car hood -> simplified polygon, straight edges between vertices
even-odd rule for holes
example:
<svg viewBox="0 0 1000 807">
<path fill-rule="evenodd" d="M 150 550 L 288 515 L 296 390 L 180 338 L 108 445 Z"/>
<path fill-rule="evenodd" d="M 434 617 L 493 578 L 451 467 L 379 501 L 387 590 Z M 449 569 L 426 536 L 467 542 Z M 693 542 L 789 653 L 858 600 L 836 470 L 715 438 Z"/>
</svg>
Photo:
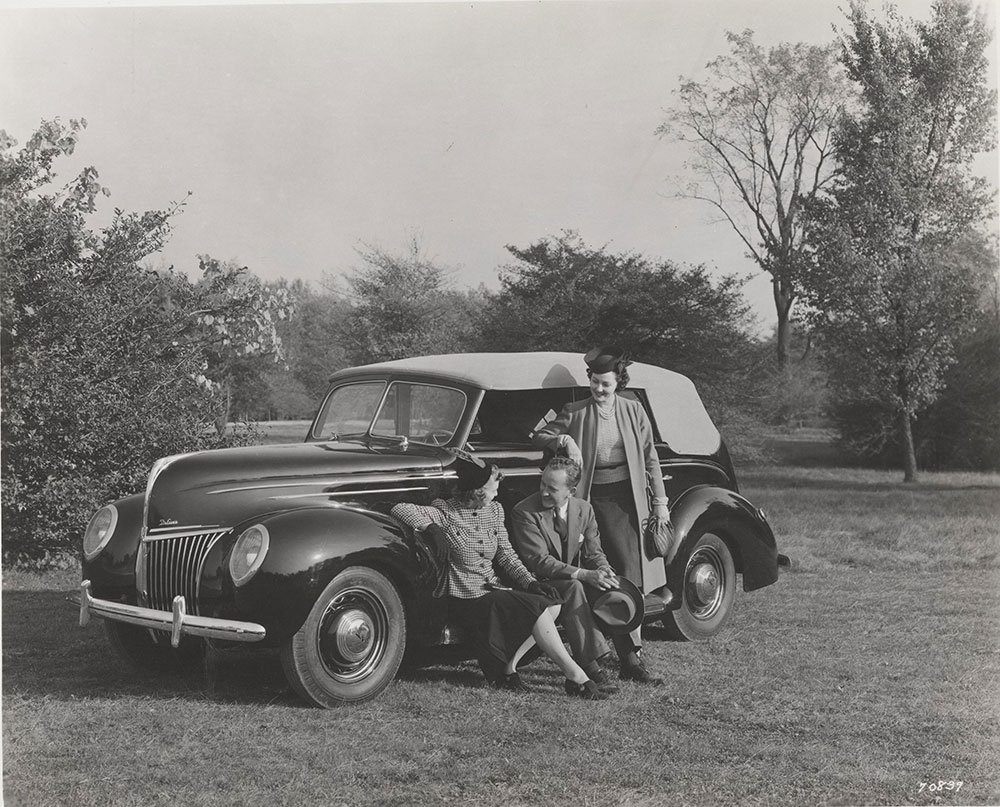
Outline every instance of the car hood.
<svg viewBox="0 0 1000 807">
<path fill-rule="evenodd" d="M 149 530 L 167 530 L 229 527 L 258 515 L 280 509 L 341 504 L 359 500 L 352 492 L 375 488 L 393 487 L 442 476 L 442 450 L 418 445 L 408 447 L 346 443 L 301 443 L 295 444 L 223 449 L 176 456 L 161 460 L 152 470 L 147 488 L 146 525 Z"/>
</svg>

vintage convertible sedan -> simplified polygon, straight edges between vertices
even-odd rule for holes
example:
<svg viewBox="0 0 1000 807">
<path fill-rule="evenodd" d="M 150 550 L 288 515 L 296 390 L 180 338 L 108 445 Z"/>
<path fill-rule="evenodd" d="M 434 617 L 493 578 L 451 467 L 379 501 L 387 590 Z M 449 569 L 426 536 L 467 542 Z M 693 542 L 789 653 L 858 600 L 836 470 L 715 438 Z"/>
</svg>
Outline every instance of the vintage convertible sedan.
<svg viewBox="0 0 1000 807">
<path fill-rule="evenodd" d="M 457 643 L 462 637 L 449 623 L 445 601 L 432 596 L 439 569 L 434 551 L 388 514 L 398 501 L 425 503 L 450 493 L 454 455 L 445 449 L 462 446 L 503 469 L 500 499 L 506 510 L 537 489 L 544 458 L 531 437 L 567 403 L 590 395 L 583 362 L 578 354 L 545 353 L 440 355 L 385 362 L 338 371 L 302 443 L 216 450 L 163 458 L 152 467 L 145 491 L 99 508 L 83 537 L 83 582 L 70 598 L 79 604 L 81 624 L 102 617 L 112 647 L 136 666 L 153 669 L 203 641 L 220 651 L 240 644 L 277 649 L 290 686 L 308 702 L 325 707 L 374 698 L 394 679 L 406 648 Z M 764 512 L 741 496 L 728 450 L 688 378 L 655 366 L 633 362 L 627 392 L 644 404 L 652 424 L 676 536 L 666 557 L 646 557 L 661 587 L 664 571 L 672 601 L 647 588 L 645 620 L 659 620 L 676 639 L 707 639 L 721 630 L 733 606 L 738 574 L 746 592 L 775 583 L 782 557 Z"/>
</svg>

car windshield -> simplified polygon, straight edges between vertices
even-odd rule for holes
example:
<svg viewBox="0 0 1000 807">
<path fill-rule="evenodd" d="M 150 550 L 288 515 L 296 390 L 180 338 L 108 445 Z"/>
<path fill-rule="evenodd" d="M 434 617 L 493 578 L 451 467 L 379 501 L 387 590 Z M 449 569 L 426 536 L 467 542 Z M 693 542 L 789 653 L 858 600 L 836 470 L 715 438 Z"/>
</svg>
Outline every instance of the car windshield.
<svg viewBox="0 0 1000 807">
<path fill-rule="evenodd" d="M 466 397 L 462 391 L 444 387 L 407 382 L 394 382 L 387 387 L 384 381 L 349 384 L 335 388 L 328 398 L 313 433 L 314 439 L 329 440 L 357 438 L 369 434 L 380 437 L 405 437 L 412 441 L 438 445 L 446 445 L 455 434 L 465 409 Z"/>
<path fill-rule="evenodd" d="M 372 435 L 389 437 L 404 436 L 411 440 L 436 445 L 445 445 L 451 440 L 458 426 L 465 409 L 466 397 L 461 391 L 444 387 L 406 382 L 394 382 L 390 386 L 371 430 Z"/>
<path fill-rule="evenodd" d="M 366 434 L 385 391 L 385 382 L 379 381 L 344 385 L 334 389 L 328 398 L 313 433 L 314 438 L 325 440 L 331 440 L 348 437 L 359 437 Z"/>
</svg>

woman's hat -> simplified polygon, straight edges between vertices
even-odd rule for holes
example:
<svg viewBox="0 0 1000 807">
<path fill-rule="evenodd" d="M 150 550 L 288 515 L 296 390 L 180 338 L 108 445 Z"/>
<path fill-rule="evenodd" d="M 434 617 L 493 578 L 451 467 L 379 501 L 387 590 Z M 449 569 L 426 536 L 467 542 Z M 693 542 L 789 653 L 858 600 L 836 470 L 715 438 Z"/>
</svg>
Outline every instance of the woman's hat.
<svg viewBox="0 0 1000 807">
<path fill-rule="evenodd" d="M 644 597 L 641 591 L 633 582 L 619 575 L 617 579 L 619 587 L 604 592 L 594 599 L 592 609 L 595 621 L 601 630 L 613 635 L 627 634 L 641 625 L 645 612 Z"/>
<path fill-rule="evenodd" d="M 476 490 L 484 486 L 492 476 L 494 467 L 491 463 L 487 463 L 467 451 L 460 449 L 448 448 L 447 451 L 455 456 L 455 460 L 451 467 L 455 472 L 458 478 L 458 487 L 460 491 L 465 492 Z"/>
<path fill-rule="evenodd" d="M 590 370 L 595 373 L 617 372 L 620 367 L 631 364 L 627 351 L 615 346 L 603 346 L 592 349 L 584 355 L 584 360 Z"/>
</svg>

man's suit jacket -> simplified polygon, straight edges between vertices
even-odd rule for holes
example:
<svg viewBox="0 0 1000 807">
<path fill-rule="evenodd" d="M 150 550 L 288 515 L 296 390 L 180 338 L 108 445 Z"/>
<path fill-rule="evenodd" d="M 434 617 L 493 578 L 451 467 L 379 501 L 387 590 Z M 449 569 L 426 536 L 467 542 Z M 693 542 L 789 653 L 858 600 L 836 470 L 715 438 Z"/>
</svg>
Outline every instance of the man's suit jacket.
<svg viewBox="0 0 1000 807">
<path fill-rule="evenodd" d="M 592 507 L 587 501 L 572 496 L 567 502 L 567 551 L 564 559 L 562 541 L 553 522 L 554 511 L 542 505 L 541 494 L 536 492 L 516 505 L 512 512 L 511 527 L 511 542 L 527 568 L 539 579 L 569 579 L 577 568 L 596 569 L 610 565 L 601 547 L 598 528 Z"/>
</svg>

